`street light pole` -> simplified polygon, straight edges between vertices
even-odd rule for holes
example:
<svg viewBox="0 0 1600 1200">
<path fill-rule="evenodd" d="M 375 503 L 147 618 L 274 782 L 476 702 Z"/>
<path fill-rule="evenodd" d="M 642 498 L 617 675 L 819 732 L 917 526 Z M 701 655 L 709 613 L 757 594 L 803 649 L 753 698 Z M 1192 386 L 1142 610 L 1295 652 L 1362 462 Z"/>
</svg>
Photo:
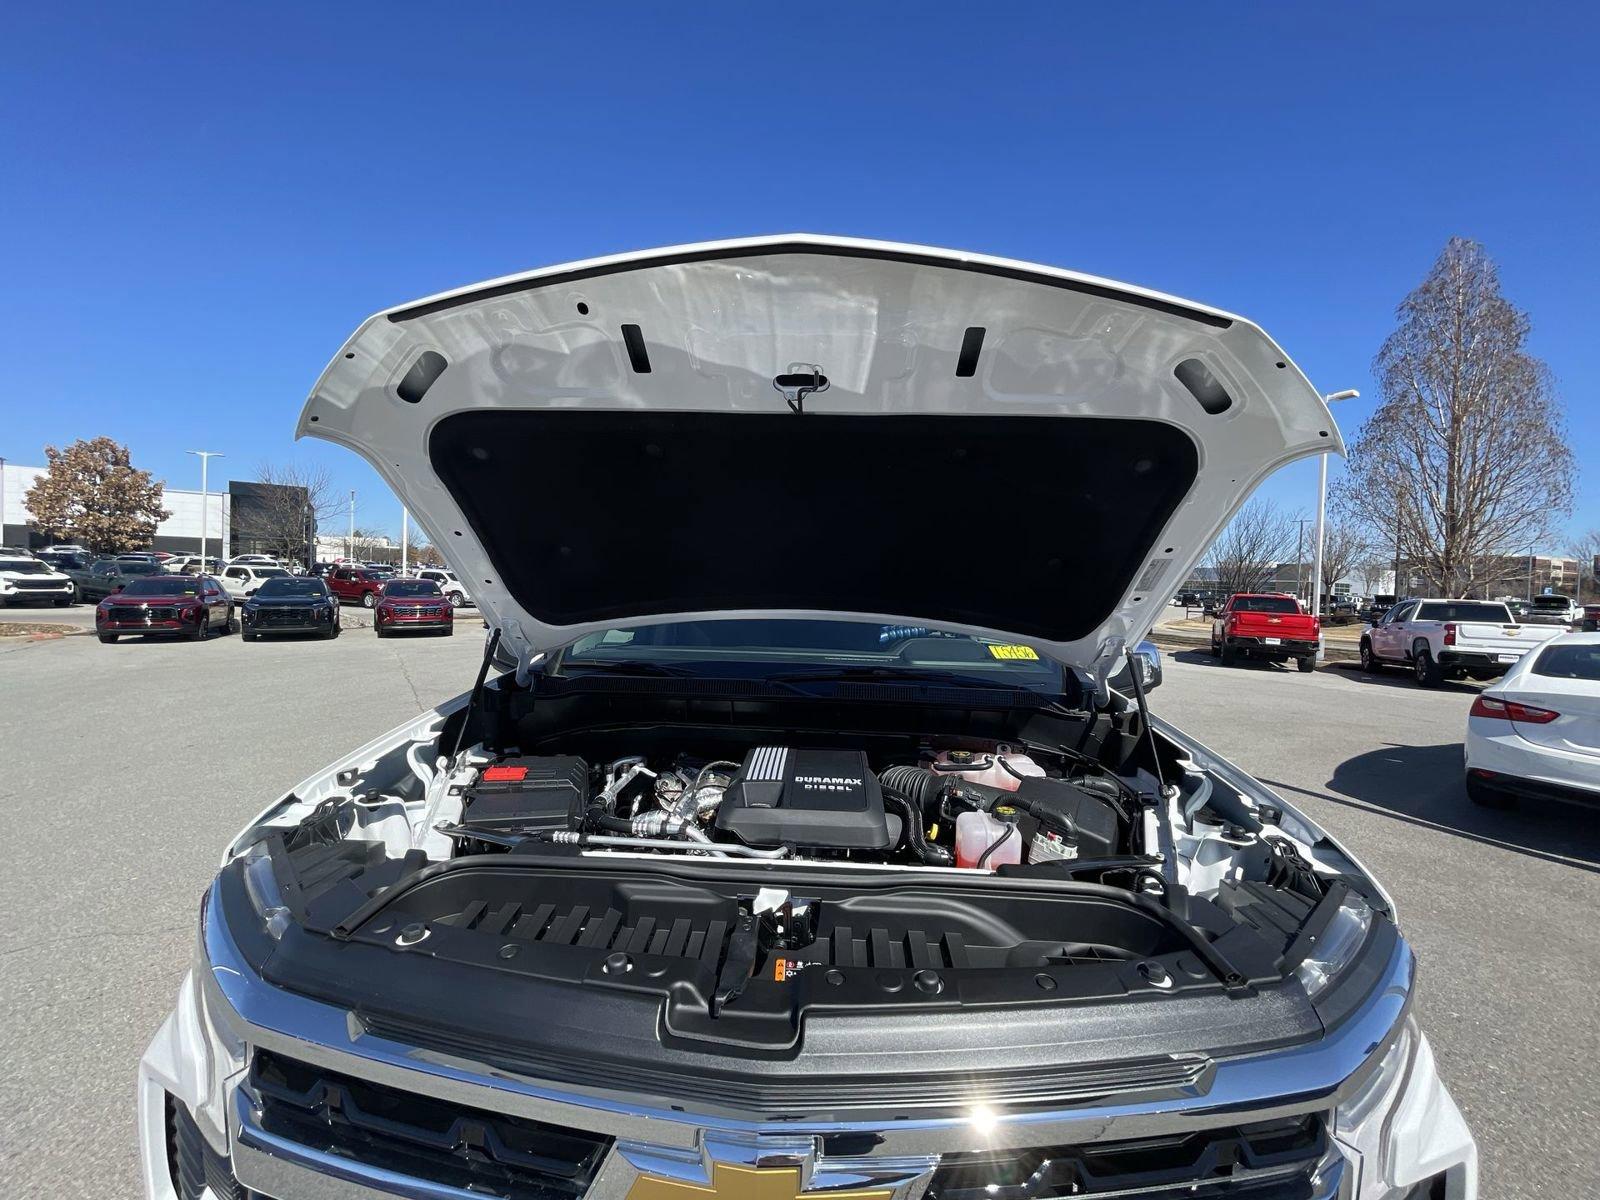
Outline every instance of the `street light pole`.
<svg viewBox="0 0 1600 1200">
<path fill-rule="evenodd" d="M 1319 455 L 1319 477 L 1314 556 L 1312 610 L 1313 615 L 1320 617 L 1323 582 L 1328 452 Z M 1325 395 L 1324 400 L 1328 404 L 1359 397 L 1359 392 L 1353 388 Z"/>
<path fill-rule="evenodd" d="M 208 518 L 208 468 L 209 458 L 224 456 L 221 452 L 190 450 L 186 452 L 200 457 L 202 464 L 200 566 L 199 573 L 203 575 L 207 573 L 206 560 L 207 552 Z M 224 556 L 219 553 L 219 559 Z"/>
<path fill-rule="evenodd" d="M 346 555 L 347 559 L 353 558 L 353 548 L 355 532 L 355 510 L 356 494 L 355 490 L 351 488 L 349 499 L 349 532 L 347 540 Z"/>
<path fill-rule="evenodd" d="M 408 559 L 409 519 L 408 512 L 403 506 L 402 511 L 401 567 L 401 575 L 405 577 L 408 573 Z"/>
</svg>

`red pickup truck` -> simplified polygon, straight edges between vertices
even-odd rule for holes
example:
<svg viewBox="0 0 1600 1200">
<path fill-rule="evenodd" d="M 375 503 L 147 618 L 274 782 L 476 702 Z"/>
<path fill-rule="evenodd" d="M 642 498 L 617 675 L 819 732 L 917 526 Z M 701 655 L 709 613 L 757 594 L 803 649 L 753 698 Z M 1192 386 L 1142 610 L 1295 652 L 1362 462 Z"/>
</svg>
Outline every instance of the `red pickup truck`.
<svg viewBox="0 0 1600 1200">
<path fill-rule="evenodd" d="M 393 572 L 355 566 L 339 565 L 326 576 L 328 586 L 340 603 L 358 603 L 367 608 L 374 608 L 385 583 L 393 577 Z"/>
<path fill-rule="evenodd" d="M 1296 598 L 1287 594 L 1234 594 L 1221 608 L 1213 622 L 1211 636 L 1211 652 L 1228 665 L 1237 655 L 1282 662 L 1293 658 L 1301 672 L 1313 671 L 1320 640 L 1320 620 L 1304 611 Z"/>
</svg>

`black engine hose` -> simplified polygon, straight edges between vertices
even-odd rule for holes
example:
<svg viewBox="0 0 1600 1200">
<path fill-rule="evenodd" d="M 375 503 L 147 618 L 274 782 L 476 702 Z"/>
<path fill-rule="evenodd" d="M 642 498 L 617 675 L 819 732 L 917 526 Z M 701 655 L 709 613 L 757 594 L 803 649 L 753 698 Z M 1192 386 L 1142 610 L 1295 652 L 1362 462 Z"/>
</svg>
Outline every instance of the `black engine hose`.
<svg viewBox="0 0 1600 1200">
<path fill-rule="evenodd" d="M 942 847 L 926 842 L 921 808 L 905 796 L 886 788 L 883 793 L 885 804 L 894 808 L 901 815 L 903 826 L 902 839 L 924 864 L 936 866 L 952 866 L 953 858 L 949 851 Z"/>
<path fill-rule="evenodd" d="M 631 833 L 633 828 L 631 819 L 613 816 L 602 805 L 593 805 L 587 809 L 581 826 L 585 831 L 603 830 L 626 834 Z"/>
<path fill-rule="evenodd" d="M 1020 837 L 1020 833 L 1016 825 L 1008 823 L 1006 828 L 981 854 L 975 864 L 975 869 L 980 870 L 984 869 L 991 855 L 997 850 L 1012 836 Z"/>
</svg>

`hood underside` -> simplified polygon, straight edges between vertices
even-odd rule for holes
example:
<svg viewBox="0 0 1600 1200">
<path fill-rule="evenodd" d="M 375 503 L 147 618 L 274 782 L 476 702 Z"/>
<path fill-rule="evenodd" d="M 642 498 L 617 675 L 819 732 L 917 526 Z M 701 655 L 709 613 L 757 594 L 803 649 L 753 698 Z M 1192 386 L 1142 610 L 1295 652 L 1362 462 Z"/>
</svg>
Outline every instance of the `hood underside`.
<svg viewBox="0 0 1600 1200">
<path fill-rule="evenodd" d="M 1024 640 L 1062 662 L 1084 666 L 1144 634 L 1225 522 L 1266 474 L 1295 459 L 1343 447 L 1318 392 L 1257 326 L 1206 307 L 1051 268 L 910 246 L 812 236 L 707 244 L 593 260 L 487 283 L 382 313 L 362 324 L 315 385 L 297 431 L 354 448 L 390 483 L 519 655 L 554 647 L 601 628 L 700 618 L 845 616 Z"/>
</svg>

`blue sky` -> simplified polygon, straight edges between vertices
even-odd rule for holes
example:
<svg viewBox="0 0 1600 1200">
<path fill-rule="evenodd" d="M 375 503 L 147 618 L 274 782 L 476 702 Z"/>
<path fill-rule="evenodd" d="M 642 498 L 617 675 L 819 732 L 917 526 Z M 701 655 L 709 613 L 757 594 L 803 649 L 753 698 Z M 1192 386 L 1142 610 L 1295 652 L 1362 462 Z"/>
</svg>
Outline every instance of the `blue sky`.
<svg viewBox="0 0 1600 1200">
<path fill-rule="evenodd" d="M 800 229 L 940 244 L 1063 265 L 1211 302 L 1260 321 L 1324 389 L 1361 388 L 1336 414 L 1349 434 L 1377 401 L 1369 367 L 1402 299 L 1454 233 L 1480 239 L 1500 265 L 1504 290 L 1534 321 L 1533 347 L 1558 377 L 1582 474 L 1572 530 L 1600 525 L 1600 340 L 1594 336 L 1600 263 L 1600 92 L 1593 63 L 1600 27 L 1593 5 L 1102 6 L 1054 5 L 654 5 L 554 6 L 365 4 L 17 6 L 9 14 L 0 89 L 0 355 L 0 457 L 42 463 L 42 446 L 105 433 L 129 443 L 136 461 L 179 486 L 198 486 L 190 447 L 222 450 L 221 475 L 250 479 L 261 460 L 327 465 L 359 495 L 361 524 L 398 530 L 398 504 L 364 463 L 335 447 L 291 441 L 292 424 L 309 386 L 347 333 L 372 310 L 479 279 L 593 254 L 726 236 Z M 1303 463 L 1271 480 L 1265 491 L 1292 508 L 1314 504 L 1315 466 Z"/>
</svg>

